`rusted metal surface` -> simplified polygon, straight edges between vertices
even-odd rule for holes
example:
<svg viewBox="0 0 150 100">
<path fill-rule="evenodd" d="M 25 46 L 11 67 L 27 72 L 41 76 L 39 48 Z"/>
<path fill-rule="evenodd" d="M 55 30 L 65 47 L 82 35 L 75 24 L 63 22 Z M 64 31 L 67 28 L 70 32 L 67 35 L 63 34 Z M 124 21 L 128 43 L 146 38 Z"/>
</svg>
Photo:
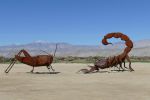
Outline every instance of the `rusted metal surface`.
<svg viewBox="0 0 150 100">
<path fill-rule="evenodd" d="M 99 71 L 99 69 L 111 68 L 112 67 L 117 67 L 117 65 L 120 65 L 120 68 L 124 70 L 122 66 L 122 64 L 123 62 L 125 67 L 125 60 L 126 58 L 129 63 L 129 69 L 130 71 L 134 71 L 132 67 L 131 66 L 131 62 L 129 57 L 128 54 L 131 50 L 133 47 L 133 43 L 128 36 L 123 34 L 124 33 L 119 32 L 115 32 L 113 33 L 108 33 L 107 36 L 106 34 L 102 40 L 102 44 L 106 45 L 111 44 L 113 43 L 109 43 L 107 40 L 113 37 L 115 38 L 119 38 L 124 41 L 125 41 L 126 48 L 124 49 L 123 53 L 122 53 L 118 55 L 113 57 L 109 57 L 105 59 L 101 59 L 96 61 L 94 64 L 94 66 L 88 66 L 90 67 L 89 71 L 88 69 L 83 69 L 79 70 L 82 71 L 84 73 L 88 73 L 96 71 Z"/>
<path fill-rule="evenodd" d="M 49 54 L 47 55 L 42 55 L 32 56 L 25 50 L 24 49 L 20 51 L 16 56 L 15 54 L 15 59 L 14 57 L 11 63 L 5 71 L 5 73 L 8 73 L 14 65 L 16 61 L 18 61 L 24 64 L 26 64 L 33 67 L 31 71 L 32 73 L 34 71 L 34 67 L 46 66 L 49 71 L 50 71 L 51 68 L 54 72 L 55 71 L 52 67 L 52 65 L 51 65 L 53 61 L 53 59 L 55 56 L 55 54 L 57 50 L 57 46 L 56 44 L 56 48 L 54 54 L 54 55 Z M 24 56 L 21 56 L 22 53 Z"/>
</svg>

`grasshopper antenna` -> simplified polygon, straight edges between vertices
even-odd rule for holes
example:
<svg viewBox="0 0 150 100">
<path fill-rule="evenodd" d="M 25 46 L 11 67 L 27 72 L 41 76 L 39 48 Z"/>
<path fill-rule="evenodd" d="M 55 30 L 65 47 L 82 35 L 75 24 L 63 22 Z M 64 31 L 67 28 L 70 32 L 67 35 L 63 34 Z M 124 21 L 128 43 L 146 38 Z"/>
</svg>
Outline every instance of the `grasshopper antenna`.
<svg viewBox="0 0 150 100">
<path fill-rule="evenodd" d="M 40 51 L 41 51 L 49 55 L 51 55 L 49 53 L 45 51 L 40 49 Z"/>
<path fill-rule="evenodd" d="M 58 44 L 56 42 L 56 47 L 54 52 L 53 57 L 55 57 L 58 46 Z"/>
</svg>

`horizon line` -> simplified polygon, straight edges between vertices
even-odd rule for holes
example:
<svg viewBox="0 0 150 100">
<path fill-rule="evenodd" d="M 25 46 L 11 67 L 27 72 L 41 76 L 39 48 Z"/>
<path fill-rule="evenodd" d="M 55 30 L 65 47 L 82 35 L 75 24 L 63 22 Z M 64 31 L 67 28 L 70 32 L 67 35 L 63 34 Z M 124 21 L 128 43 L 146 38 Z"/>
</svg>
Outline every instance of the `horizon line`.
<svg viewBox="0 0 150 100">
<path fill-rule="evenodd" d="M 64 44 L 77 45 L 94 45 L 92 46 L 98 45 L 102 45 L 100 44 L 75 44 L 77 43 L 73 44 L 75 43 L 65 42 L 60 42 L 62 41 L 58 42 L 53 42 L 41 40 L 36 40 L 38 41 L 34 41 L 26 43 L 14 43 L 2 45 L 0 45 L 1 47 L 4 46 L 10 46 L 14 45 L 18 46 L 21 45 L 25 45 L 35 43 L 45 43 L 58 44 L 56 43 Z M 142 39 L 138 40 L 134 40 L 133 42 L 143 41 L 150 40 L 150 39 Z M 119 41 L 117 42 L 113 42 L 116 43 L 125 42 L 123 41 Z"/>
</svg>

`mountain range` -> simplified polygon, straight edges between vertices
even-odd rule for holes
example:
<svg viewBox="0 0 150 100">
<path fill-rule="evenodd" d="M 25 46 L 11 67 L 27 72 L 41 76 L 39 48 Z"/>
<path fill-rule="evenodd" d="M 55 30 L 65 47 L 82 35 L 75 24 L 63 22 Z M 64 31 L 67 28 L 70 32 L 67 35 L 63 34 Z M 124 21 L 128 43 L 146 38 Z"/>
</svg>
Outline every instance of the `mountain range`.
<svg viewBox="0 0 150 100">
<path fill-rule="evenodd" d="M 56 56 L 75 56 L 80 57 L 97 56 L 103 56 L 107 57 L 108 56 L 112 56 L 117 55 L 121 53 L 125 47 L 124 42 L 117 42 L 112 45 L 106 46 L 101 44 L 99 45 L 75 45 L 67 43 L 57 43 L 58 44 L 58 48 L 56 54 Z M 47 42 L 37 41 L 38 42 L 28 43 L 29 44 L 12 45 L 0 46 L 0 56 L 9 57 L 14 57 L 14 55 L 18 53 L 21 49 L 25 49 L 26 50 L 33 56 L 35 55 L 46 54 L 44 51 L 45 51 L 50 54 L 53 54 L 56 47 L 56 43 L 52 43 Z M 150 40 L 146 39 L 148 40 L 144 40 L 136 41 L 134 43 L 134 47 L 130 53 L 129 55 L 134 56 L 150 56 L 150 51 L 149 53 L 150 47 Z"/>
</svg>

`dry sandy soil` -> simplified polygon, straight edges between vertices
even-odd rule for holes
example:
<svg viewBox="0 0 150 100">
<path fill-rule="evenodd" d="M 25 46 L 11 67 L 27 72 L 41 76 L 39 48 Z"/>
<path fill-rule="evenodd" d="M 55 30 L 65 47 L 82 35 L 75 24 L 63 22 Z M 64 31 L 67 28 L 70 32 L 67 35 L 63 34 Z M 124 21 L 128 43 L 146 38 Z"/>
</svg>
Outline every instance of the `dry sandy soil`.
<svg viewBox="0 0 150 100">
<path fill-rule="evenodd" d="M 55 67 L 56 72 L 60 72 L 61 73 L 53 74 L 55 73 L 47 74 L 48 70 L 44 67 L 39 68 L 35 68 L 35 72 L 39 72 L 34 74 L 28 73 L 31 69 L 29 66 L 21 64 L 16 64 L 10 72 L 9 74 L 5 74 L 4 69 L 9 65 L 3 64 L 0 65 L 0 100 L 150 100 L 150 63 L 133 63 L 132 65 L 135 70 L 135 72 L 127 72 L 129 71 L 121 72 L 114 72 L 116 71 L 110 72 L 110 73 L 104 71 L 100 73 L 84 74 L 81 73 L 79 74 L 76 73 L 79 69 L 84 68 L 88 65 L 84 64 L 53 64 L 54 69 Z"/>
</svg>

